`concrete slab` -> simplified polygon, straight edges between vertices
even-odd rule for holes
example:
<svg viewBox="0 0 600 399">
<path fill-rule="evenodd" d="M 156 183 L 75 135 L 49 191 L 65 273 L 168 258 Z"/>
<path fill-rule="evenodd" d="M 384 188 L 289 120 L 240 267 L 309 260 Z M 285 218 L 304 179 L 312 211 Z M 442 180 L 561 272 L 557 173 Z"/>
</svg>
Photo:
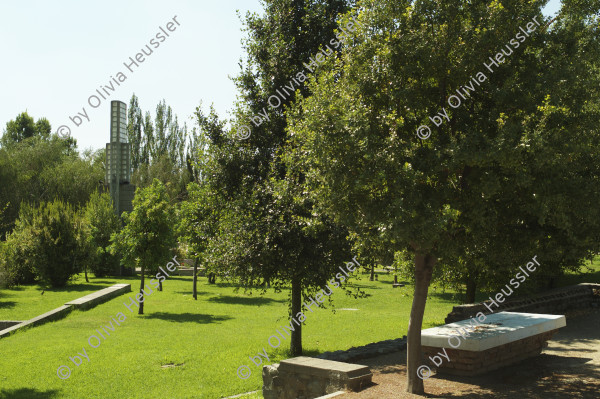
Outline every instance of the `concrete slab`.
<svg viewBox="0 0 600 399">
<path fill-rule="evenodd" d="M 421 334 L 421 345 L 442 348 L 453 348 L 448 342 L 449 337 L 458 335 L 461 339 L 458 349 L 470 351 L 481 351 L 553 330 L 566 326 L 566 319 L 564 315 L 556 315 L 510 312 L 501 312 L 488 315 L 483 323 L 474 328 L 470 320 L 464 320 L 446 325 L 423 330 Z M 460 337 L 458 330 L 465 329 L 465 338 Z M 450 342 L 457 343 L 456 338 Z"/>
<path fill-rule="evenodd" d="M 115 297 L 131 291 L 131 284 L 116 284 L 114 285 L 103 289 L 87 295 L 66 303 L 65 305 L 70 305 L 80 310 L 88 309 Z"/>
<path fill-rule="evenodd" d="M 369 368 L 365 366 L 328 360 L 302 356 L 280 361 L 279 371 L 282 372 L 297 373 L 321 377 L 328 377 L 333 372 L 348 379 L 359 377 L 371 374 Z"/>
<path fill-rule="evenodd" d="M 345 390 L 358 391 L 371 384 L 372 374 L 366 366 L 302 356 L 284 360 L 277 364 L 268 365 L 263 367 L 263 398 L 268 399 L 296 399 L 300 397 L 305 398 L 319 398 L 325 395 Z"/>
</svg>

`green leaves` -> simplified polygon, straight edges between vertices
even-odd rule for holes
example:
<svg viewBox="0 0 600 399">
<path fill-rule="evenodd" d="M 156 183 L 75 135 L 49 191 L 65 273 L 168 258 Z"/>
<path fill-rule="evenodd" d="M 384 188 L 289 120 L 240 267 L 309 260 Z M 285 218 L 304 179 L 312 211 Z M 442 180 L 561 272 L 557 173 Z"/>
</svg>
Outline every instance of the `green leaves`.
<svg viewBox="0 0 600 399">
<path fill-rule="evenodd" d="M 154 179 L 151 185 L 142 189 L 137 189 L 133 202 L 133 211 L 123 216 L 125 227 L 119 232 L 111 236 L 111 253 L 118 256 L 122 257 L 124 263 L 132 267 L 141 266 L 150 270 L 156 270 L 170 259 L 176 243 L 174 232 L 175 228 L 174 210 L 170 203 L 165 186 L 158 179 Z"/>
<path fill-rule="evenodd" d="M 540 27 L 492 74 L 483 66 L 534 17 L 543 22 L 540 12 L 541 1 L 514 3 L 417 2 L 393 1 L 366 1 L 359 19 L 369 26 L 355 34 L 353 46 L 345 47 L 339 60 L 326 64 L 308 86 L 312 95 L 300 99 L 287 115 L 293 147 L 286 157 L 288 164 L 305 174 L 311 197 L 326 214 L 347 226 L 362 242 L 363 251 L 373 252 L 383 246 L 389 254 L 405 250 L 431 251 L 448 264 L 486 264 L 484 270 L 502 270 L 527 259 L 541 248 L 556 255 L 550 258 L 550 269 L 579 264 L 571 254 L 577 252 L 581 258 L 597 247 L 588 240 L 600 234 L 600 224 L 583 213 L 597 214 L 591 202 L 600 200 L 598 160 L 599 48 L 596 29 L 589 23 L 590 17 L 568 5 L 555 27 L 545 32 Z M 456 109 L 448 107 L 447 98 L 482 70 L 488 78 Z M 432 136 L 424 141 L 416 138 L 416 128 L 424 123 L 432 124 Z M 437 127 L 428 119 L 445 106 L 449 119 Z M 571 207 L 583 199 L 586 208 Z M 489 273 L 489 279 L 501 278 Z"/>
<path fill-rule="evenodd" d="M 97 277 L 116 274 L 119 264 L 119 258 L 110 253 L 110 241 L 111 235 L 117 233 L 121 227 L 121 222 L 114 210 L 112 200 L 109 193 L 101 193 L 95 192 L 91 197 L 84 210 L 84 214 L 86 233 L 85 238 L 92 252 L 90 261 L 91 265 L 91 269 Z"/>
<path fill-rule="evenodd" d="M 57 200 L 49 203 L 42 203 L 37 209 L 23 204 L 15 229 L 7 238 L 5 256 L 4 260 L 7 264 L 7 269 L 12 273 L 13 283 L 31 283 L 33 275 L 42 283 L 57 287 L 64 286 L 73 275 L 80 271 L 77 261 L 82 257 L 82 247 L 79 239 L 81 226 L 77 220 L 77 216 L 71 206 L 61 201 Z"/>
</svg>

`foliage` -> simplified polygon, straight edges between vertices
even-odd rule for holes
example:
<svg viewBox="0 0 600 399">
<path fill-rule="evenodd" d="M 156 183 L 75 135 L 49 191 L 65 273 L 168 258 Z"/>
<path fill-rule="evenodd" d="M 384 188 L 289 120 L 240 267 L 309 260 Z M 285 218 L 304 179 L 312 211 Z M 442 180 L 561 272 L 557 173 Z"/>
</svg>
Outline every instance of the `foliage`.
<svg viewBox="0 0 600 399">
<path fill-rule="evenodd" d="M 536 17 L 543 27 L 541 8 L 546 1 L 498 2 L 369 0 L 363 2 L 362 24 L 353 35 L 353 45 L 345 48 L 341 59 L 329 58 L 310 87 L 312 95 L 300 101 L 290 114 L 290 132 L 294 137 L 296 152 L 288 158 L 305 171 L 311 192 L 328 215 L 348 227 L 357 236 L 378 234 L 380 245 L 390 252 L 407 251 L 414 254 L 416 283 L 413 331 L 409 333 L 409 391 L 420 392 L 414 361 L 420 351 L 417 335 L 434 263 L 483 267 L 484 277 L 496 284 L 537 253 L 546 274 L 558 271 L 597 250 L 600 231 L 600 171 L 598 86 L 600 57 L 597 19 L 580 9 L 581 3 L 566 1 L 561 19 L 547 32 L 541 26 L 492 73 L 483 65 L 519 32 L 519 28 Z M 476 86 L 458 108 L 449 106 L 446 100 L 467 84 Z M 421 141 L 415 133 L 422 124 L 430 124 L 432 136 Z M 437 128 L 429 118 L 442 111 L 449 116 Z M 481 70 L 486 80 L 471 81 Z"/>
<path fill-rule="evenodd" d="M 0 145 L 3 147 L 7 147 L 31 137 L 38 137 L 45 140 L 49 139 L 51 131 L 51 126 L 49 122 L 46 118 L 42 118 L 35 122 L 33 118 L 29 116 L 27 112 L 23 112 L 17 116 L 14 120 L 7 122 L 5 130 L 0 141 Z"/>
<path fill-rule="evenodd" d="M 34 268 L 35 262 L 29 255 L 29 249 L 34 246 L 34 235 L 31 227 L 35 214 L 33 207 L 25 203 L 21 205 L 18 219 L 15 228 L 11 234 L 7 235 L 6 241 L 3 244 L 3 249 L 0 253 L 3 265 L 7 275 L 8 286 L 26 284 L 31 284 L 35 282 L 36 276 Z"/>
<path fill-rule="evenodd" d="M 132 176 L 132 183 L 139 187 L 143 188 L 149 186 L 154 179 L 158 179 L 165 185 L 169 197 L 180 200 L 184 199 L 184 194 L 186 190 L 186 184 L 192 179 L 187 168 L 183 168 L 176 165 L 165 155 L 160 155 L 150 164 L 141 164 L 137 170 L 135 170 Z"/>
<path fill-rule="evenodd" d="M 39 282 L 55 287 L 64 286 L 73 275 L 78 272 L 77 261 L 83 257 L 82 248 L 78 239 L 78 230 L 77 215 L 70 205 L 58 200 L 47 203 L 42 203 L 37 209 L 24 203 L 21 207 L 21 211 L 14 230 L 7 238 L 6 245 L 8 249 L 6 253 L 9 273 L 13 276 L 9 277 L 15 284 L 31 283 L 33 274 Z"/>
<path fill-rule="evenodd" d="M 75 207 L 83 206 L 88 200 L 90 195 L 97 190 L 99 182 L 104 178 L 104 166 L 102 161 L 98 159 L 103 152 L 95 154 L 85 153 L 83 158 L 79 157 L 72 141 L 63 140 L 54 135 L 48 140 L 43 140 L 38 137 L 29 138 L 5 148 L 0 148 L 0 186 L 11 188 L 0 190 L 0 208 L 6 208 L 0 216 L 0 236 L 3 237 L 7 232 L 11 231 L 18 216 L 21 202 L 26 202 L 36 206 L 43 202 L 59 199 Z"/>
<path fill-rule="evenodd" d="M 84 215 L 85 220 L 86 240 L 91 250 L 90 268 L 97 278 L 117 274 L 119 265 L 119 257 L 110 253 L 110 238 L 112 234 L 118 233 L 121 227 L 121 221 L 114 211 L 112 200 L 109 193 L 101 193 L 95 192 L 91 197 L 85 208 Z"/>
<path fill-rule="evenodd" d="M 243 125 L 260 113 L 268 113 L 262 122 L 253 124 L 251 137 L 241 142 L 227 131 L 212 108 L 208 115 L 198 108 L 196 114 L 199 130 L 208 141 L 198 157 L 197 167 L 202 188 L 198 194 L 211 209 L 198 206 L 195 220 L 203 226 L 195 240 L 199 249 L 206 248 L 203 256 L 209 269 L 216 271 L 224 278 L 233 279 L 248 288 L 269 282 L 277 291 L 291 285 L 290 302 L 290 315 L 294 317 L 302 310 L 302 299 L 323 288 L 345 262 L 351 259 L 346 230 L 318 211 L 311 199 L 305 198 L 303 175 L 287 169 L 279 156 L 287 141 L 285 107 L 294 100 L 295 92 L 283 97 L 281 107 L 269 107 L 269 100 L 283 86 L 296 78 L 300 86 L 292 90 L 309 93 L 301 83 L 305 80 L 303 63 L 309 61 L 333 36 L 337 17 L 348 9 L 351 1 L 339 0 L 328 2 L 305 0 L 265 1 L 265 15 L 247 14 L 244 22 L 249 36 L 244 41 L 247 60 L 235 82 L 240 92 L 236 126 Z M 291 348 L 294 355 L 301 354 L 301 326 L 293 333 Z"/>
<path fill-rule="evenodd" d="M 144 278 L 146 270 L 156 272 L 160 266 L 164 266 L 171 257 L 176 243 L 174 232 L 174 208 L 170 203 L 165 186 L 156 178 L 151 185 L 143 189 L 137 188 L 133 203 L 133 211 L 125 214 L 123 218 L 125 225 L 122 230 L 111 237 L 111 254 L 120 256 L 124 264 L 134 268 L 141 267 L 141 288 L 144 288 Z M 140 313 L 143 313 L 143 303 L 140 303 Z"/>
<path fill-rule="evenodd" d="M 189 134 L 186 124 L 180 126 L 177 117 L 163 99 L 157 106 L 154 121 L 149 111 L 144 115 L 142 110 L 139 106 L 139 101 L 135 93 L 130 100 L 128 112 L 128 135 L 131 146 L 132 183 L 141 188 L 149 186 L 155 177 L 167 186 L 169 197 L 181 200 L 185 197 L 185 187 L 194 177 L 193 170 L 190 170 L 190 160 L 195 159 L 195 133 Z"/>
</svg>

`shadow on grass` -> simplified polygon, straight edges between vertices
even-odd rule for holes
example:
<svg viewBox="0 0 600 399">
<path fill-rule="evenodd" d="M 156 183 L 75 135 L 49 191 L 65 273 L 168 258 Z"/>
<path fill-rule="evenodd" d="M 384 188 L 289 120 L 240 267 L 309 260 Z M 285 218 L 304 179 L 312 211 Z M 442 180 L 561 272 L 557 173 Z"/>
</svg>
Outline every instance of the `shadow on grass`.
<svg viewBox="0 0 600 399">
<path fill-rule="evenodd" d="M 98 285 L 86 284 L 70 284 L 63 287 L 59 287 L 55 288 L 39 286 L 35 289 L 39 291 L 54 292 L 74 292 L 91 291 L 95 291 L 100 290 L 108 287 Z"/>
<path fill-rule="evenodd" d="M 4 389 L 0 390 L 0 399 L 46 399 L 57 398 L 59 392 L 58 390 L 38 391 L 34 389 L 26 388 L 21 388 L 17 389 L 8 390 Z"/>
<path fill-rule="evenodd" d="M 193 295 L 193 293 L 191 289 L 190 290 L 184 291 L 174 291 L 175 294 L 180 294 Z M 197 291 L 197 294 L 198 296 L 211 294 L 213 293 L 202 291 Z"/>
<path fill-rule="evenodd" d="M 188 322 L 201 324 L 205 324 L 216 323 L 233 319 L 232 317 L 224 315 L 225 316 L 216 316 L 207 314 L 177 313 L 157 312 L 147 315 L 142 316 L 146 319 L 158 319 L 166 321 L 182 323 Z"/>
<path fill-rule="evenodd" d="M 584 268 L 582 273 L 572 274 L 567 274 L 560 277 L 557 287 L 561 287 L 583 283 L 600 283 L 600 271 L 593 271 L 591 272 Z"/>
<path fill-rule="evenodd" d="M 283 303 L 287 301 L 283 300 L 275 300 L 270 298 L 260 297 L 246 297 L 224 296 L 217 296 L 209 298 L 209 302 L 213 302 L 226 304 L 249 305 L 264 305 L 272 303 Z"/>
<path fill-rule="evenodd" d="M 315 357 L 324 351 L 314 350 L 303 350 L 302 356 L 313 357 Z M 286 352 L 287 357 L 288 356 L 291 357 L 291 353 L 288 349 Z"/>
<path fill-rule="evenodd" d="M 181 281 L 186 281 L 191 282 L 193 281 L 193 277 L 191 276 L 170 276 L 165 279 L 167 280 L 163 282 L 163 285 L 168 284 L 168 281 L 176 280 Z"/>
<path fill-rule="evenodd" d="M 12 301 L 2 301 L 4 302 L 0 302 L 0 309 L 11 308 L 13 308 L 16 304 L 16 302 Z"/>
<path fill-rule="evenodd" d="M 363 284 L 359 284 L 352 282 L 350 283 L 348 283 L 347 287 L 350 288 L 370 289 L 382 289 L 382 287 L 372 286 Z"/>
<path fill-rule="evenodd" d="M 14 286 L 10 288 L 7 288 L 3 289 L 3 295 L 7 293 L 7 292 L 14 291 L 23 291 L 25 289 L 24 286 Z"/>
<path fill-rule="evenodd" d="M 448 302 L 454 303 L 461 304 L 463 299 L 464 299 L 464 295 L 460 294 L 461 293 L 441 292 L 429 292 L 427 297 L 435 297 L 441 300 Z"/>
</svg>

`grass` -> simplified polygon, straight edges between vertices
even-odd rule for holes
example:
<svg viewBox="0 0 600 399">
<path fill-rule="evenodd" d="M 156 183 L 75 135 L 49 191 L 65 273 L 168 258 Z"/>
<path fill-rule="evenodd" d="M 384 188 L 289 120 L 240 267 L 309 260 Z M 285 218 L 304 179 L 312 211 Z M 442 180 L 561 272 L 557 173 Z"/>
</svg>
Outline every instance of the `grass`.
<svg viewBox="0 0 600 399">
<path fill-rule="evenodd" d="M 163 292 L 154 291 L 145 301 L 145 315 L 138 316 L 135 304 L 130 312 L 124 305 L 132 293 L 118 297 L 87 311 L 74 311 L 64 319 L 20 332 L 0 341 L 0 398 L 151 398 L 158 397 L 181 398 L 219 398 L 262 389 L 261 365 L 275 363 L 288 357 L 289 339 L 283 341 L 278 349 L 271 348 L 266 341 L 288 322 L 288 291 L 276 294 L 271 290 L 264 296 L 247 296 L 225 283 L 210 286 L 203 277 L 199 281 L 198 301 L 193 300 L 191 293 L 191 277 L 173 277 L 166 279 Z M 354 300 L 337 287 L 332 295 L 337 311 L 320 308 L 307 312 L 306 324 L 303 328 L 303 345 L 306 355 L 349 348 L 387 339 L 397 338 L 407 333 L 413 286 L 391 288 L 392 275 L 379 274 L 379 281 L 368 282 L 368 275 L 363 274 L 357 284 L 371 297 Z M 131 283 L 135 290 L 139 283 L 137 278 L 115 278 L 91 279 L 89 285 L 80 278 L 72 285 L 62 290 L 49 290 L 42 296 L 38 287 L 30 286 L 0 291 L 0 319 L 24 319 L 38 315 L 88 293 L 120 282 Z M 443 324 L 445 317 L 459 300 L 454 291 L 443 292 L 431 287 L 422 328 Z M 120 311 L 126 318 L 118 326 L 113 322 L 114 331 L 109 330 L 97 348 L 89 347 L 88 338 L 110 322 Z M 586 281 L 594 282 L 600 271 L 600 258 L 594 262 L 591 274 L 566 275 L 565 285 Z M 69 366 L 72 374 L 67 380 L 57 378 L 57 368 L 62 365 Z M 68 358 L 84 351 L 89 358 L 76 367 Z M 241 365 L 246 365 L 252 374 L 246 381 L 238 378 L 236 372 Z M 270 358 L 256 367 L 250 359 L 264 350 Z M 241 398 L 250 399 L 262 398 L 259 392 Z"/>
<path fill-rule="evenodd" d="M 121 296 L 87 311 L 74 311 L 64 319 L 20 332 L 0 341 L 2 356 L 0 363 L 0 398 L 135 398 L 158 397 L 189 398 L 217 398 L 262 389 L 261 367 L 254 365 L 249 357 L 265 351 L 270 359 L 262 364 L 271 364 L 288 357 L 289 337 L 275 350 L 266 341 L 288 324 L 288 291 L 275 293 L 271 290 L 264 296 L 247 296 L 227 284 L 208 285 L 205 278 L 200 278 L 198 301 L 193 300 L 191 293 L 191 277 L 169 277 L 165 283 L 163 292 L 154 291 L 145 301 L 145 315 L 138 316 L 135 304 L 130 312 L 124 305 L 132 294 Z M 335 289 L 332 298 L 337 309 L 359 309 L 355 311 L 319 308 L 307 313 L 303 334 L 303 346 L 307 355 L 349 348 L 382 340 L 400 337 L 406 333 L 412 299 L 412 287 L 391 288 L 392 275 L 380 275 L 380 281 L 370 282 L 364 274 L 358 283 L 371 297 L 357 300 L 347 295 L 339 288 Z M 136 278 L 104 278 L 89 284 L 78 280 L 75 285 L 62 290 L 46 291 L 42 297 L 36 286 L 1 291 L 0 296 L 0 319 L 25 319 L 45 312 L 92 291 L 120 282 L 139 284 Z M 441 323 L 455 302 L 442 293 L 432 292 L 427 305 L 424 328 Z M 110 322 L 121 311 L 126 319 L 105 337 L 97 348 L 89 347 L 88 338 Z M 68 358 L 84 351 L 91 359 L 76 367 Z M 67 380 L 57 378 L 57 368 L 62 365 L 69 366 L 72 374 Z M 236 370 L 246 364 L 252 374 L 246 381 L 237 377 Z M 161 367 L 170 364 L 181 366 L 165 368 Z M 259 398 L 258 393 L 246 398 Z"/>
<path fill-rule="evenodd" d="M 42 314 L 48 311 L 63 305 L 67 302 L 76 299 L 114 284 L 118 281 L 113 278 L 98 278 L 100 279 L 89 278 L 89 283 L 86 283 L 83 275 L 78 275 L 68 286 L 61 288 L 42 288 L 36 285 L 19 286 L 9 290 L 0 290 L 0 320 L 26 320 Z M 118 280 L 127 283 L 132 283 L 140 279 L 132 277 Z"/>
</svg>

